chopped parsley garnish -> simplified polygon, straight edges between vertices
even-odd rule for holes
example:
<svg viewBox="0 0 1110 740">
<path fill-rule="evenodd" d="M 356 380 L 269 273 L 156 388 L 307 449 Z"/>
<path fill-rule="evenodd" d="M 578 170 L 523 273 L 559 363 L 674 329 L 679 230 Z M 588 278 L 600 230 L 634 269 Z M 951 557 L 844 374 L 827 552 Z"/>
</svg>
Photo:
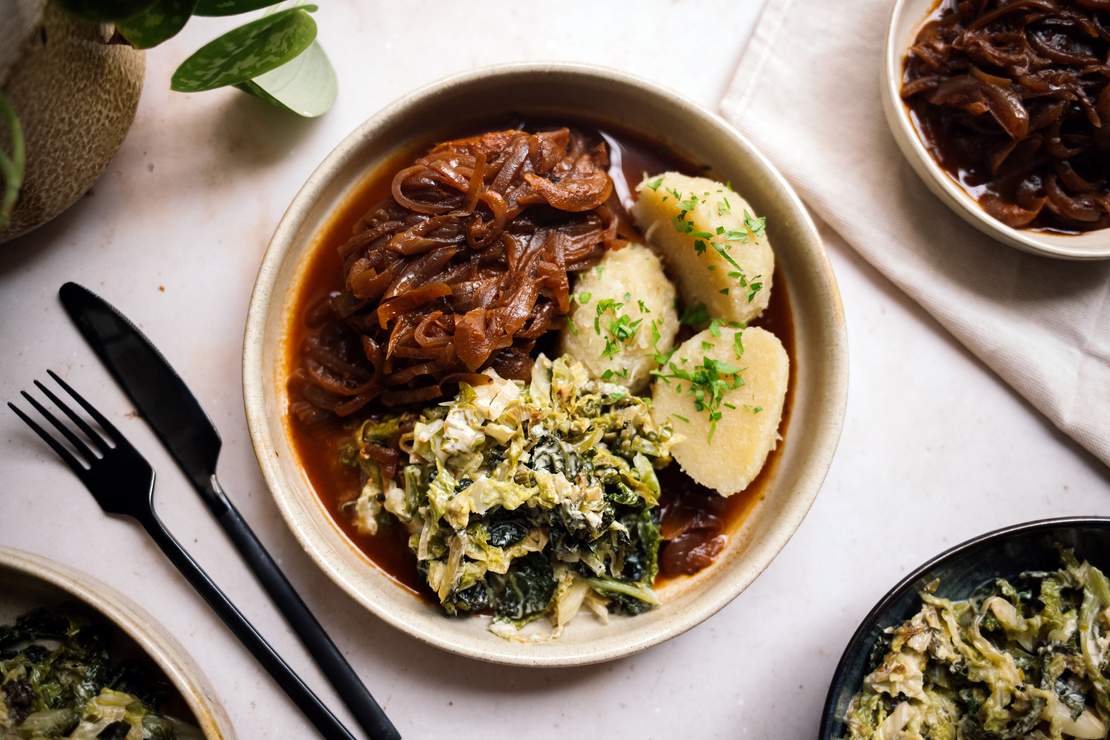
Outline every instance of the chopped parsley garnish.
<svg viewBox="0 0 1110 740">
<path fill-rule="evenodd" d="M 629 342 L 635 335 L 642 320 L 633 320 L 626 314 L 622 314 L 608 324 L 607 330 L 610 336 L 606 338 L 606 346 L 603 354 L 607 357 L 613 357 L 620 350 L 620 345 Z"/>
<path fill-rule="evenodd" d="M 716 242 L 710 242 L 716 252 L 730 265 L 735 268 L 727 274 L 737 280 L 741 287 L 745 287 L 747 285 L 743 270 L 729 252 L 729 245 Z"/>
<path fill-rule="evenodd" d="M 667 363 L 676 350 L 674 348 L 669 352 L 665 352 L 659 349 L 658 342 L 662 339 L 658 320 L 654 319 L 650 322 L 651 332 L 652 347 L 654 351 L 654 360 L 657 365 L 663 365 Z"/>
<path fill-rule="evenodd" d="M 623 344 L 626 344 L 634 338 L 643 319 L 634 320 L 627 314 L 619 312 L 626 304 L 608 298 L 599 300 L 597 304 L 594 325 L 595 333 L 605 338 L 605 346 L 602 353 L 604 357 L 611 358 L 615 356 Z M 603 323 L 602 319 L 610 310 L 614 316 Z"/>
<path fill-rule="evenodd" d="M 652 374 L 668 383 L 672 380 L 683 381 L 689 384 L 688 392 L 693 396 L 695 410 L 708 414 L 710 423 L 707 441 L 711 441 L 718 421 L 722 418 L 721 406 L 732 408 L 724 403 L 724 396 L 729 391 L 742 387 L 745 383 L 740 369 L 704 355 L 701 363 L 690 369 L 683 368 L 672 362 L 668 362 L 666 370 L 654 370 Z M 681 385 L 676 392 L 681 392 Z"/>
<path fill-rule="evenodd" d="M 691 306 L 687 306 L 680 318 L 680 323 L 693 328 L 699 329 L 707 324 L 710 319 L 707 307 L 703 303 L 698 303 Z"/>
<path fill-rule="evenodd" d="M 655 179 L 647 184 L 647 187 L 654 191 L 657 191 L 661 185 L 663 180 L 663 176 L 660 176 Z"/>
<path fill-rule="evenodd" d="M 748 302 L 753 301 L 755 296 L 763 287 L 763 283 L 756 280 L 748 281 L 742 268 L 729 252 L 731 246 L 727 242 L 735 241 L 744 244 L 753 243 L 765 233 L 766 222 L 765 218 L 755 216 L 745 209 L 743 216 L 743 229 L 727 230 L 718 226 L 715 234 L 702 230 L 695 230 L 693 219 L 687 216 L 699 203 L 698 197 L 694 195 L 684 198 L 682 193 L 674 189 L 667 190 L 676 200 L 680 212 L 671 219 L 677 233 L 694 237 L 694 250 L 699 255 L 705 254 L 710 247 L 722 257 L 733 269 L 728 273 L 729 277 L 737 281 L 739 287 L 747 290 Z M 721 216 L 731 213 L 731 205 L 726 195 L 717 204 L 717 213 Z M 723 295 L 729 295 L 728 288 L 718 291 Z M 715 265 L 707 265 L 707 269 L 714 271 Z"/>
<path fill-rule="evenodd" d="M 744 353 L 744 348 L 742 335 L 742 331 L 736 331 L 733 338 L 734 351 L 737 359 L 741 359 Z"/>
<path fill-rule="evenodd" d="M 596 315 L 594 321 L 594 330 L 599 336 L 602 332 L 601 325 L 601 318 L 607 311 L 611 310 L 616 313 L 623 307 L 623 303 L 618 302 L 613 299 L 606 298 L 598 301 L 596 308 Z"/>
<path fill-rule="evenodd" d="M 618 377 L 626 379 L 629 377 L 629 372 L 628 368 L 623 368 L 617 372 L 612 369 L 606 369 L 601 375 L 601 379 L 607 382 L 612 380 L 614 377 Z"/>
<path fill-rule="evenodd" d="M 685 217 L 687 211 L 682 211 L 671 219 L 676 230 L 680 233 L 685 234 L 690 234 L 693 230 L 693 225 L 692 221 L 687 221 Z"/>
<path fill-rule="evenodd" d="M 744 224 L 747 229 L 752 240 L 765 234 L 766 224 L 766 219 L 763 217 L 756 217 L 748 211 L 744 211 Z"/>
</svg>

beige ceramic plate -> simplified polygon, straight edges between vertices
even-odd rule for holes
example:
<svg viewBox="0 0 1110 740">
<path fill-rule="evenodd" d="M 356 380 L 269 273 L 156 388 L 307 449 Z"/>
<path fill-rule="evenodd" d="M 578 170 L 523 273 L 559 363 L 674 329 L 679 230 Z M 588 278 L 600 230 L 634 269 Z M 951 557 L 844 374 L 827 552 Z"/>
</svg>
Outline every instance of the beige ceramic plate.
<svg viewBox="0 0 1110 740">
<path fill-rule="evenodd" d="M 388 107 L 348 136 L 309 178 L 280 222 L 263 261 L 252 298 L 245 335 L 244 386 L 248 424 L 261 469 L 287 522 L 308 553 L 332 579 L 377 616 L 417 638 L 451 652 L 495 662 L 525 665 L 578 665 L 625 656 L 684 632 L 716 612 L 743 591 L 771 561 L 803 520 L 827 471 L 839 436 L 847 385 L 846 339 L 839 294 L 820 239 L 801 202 L 770 163 L 720 118 L 673 94 L 638 79 L 591 67 L 568 65 L 512 65 L 477 71 L 427 87 Z M 727 178 L 766 220 L 778 265 L 788 284 L 796 335 L 797 380 L 790 429 L 776 477 L 716 563 L 694 578 L 673 582 L 662 590 L 663 606 L 635 618 L 615 618 L 607 628 L 586 615 L 576 620 L 559 640 L 544 644 L 507 642 L 486 631 L 487 618 L 450 619 L 397 585 L 345 538 L 316 496 L 298 462 L 286 426 L 287 398 L 282 368 L 288 320 L 297 281 L 322 226 L 348 193 L 379 163 L 410 142 L 429 143 L 444 129 L 512 113 L 541 117 L 582 116 L 644 134 L 695 161 L 709 163 L 720 177 Z"/>
<path fill-rule="evenodd" d="M 894 137 L 907 160 L 931 191 L 967 222 L 992 238 L 1024 251 L 1045 256 L 1073 260 L 1094 260 L 1110 258 L 1110 228 L 1078 235 L 1067 235 L 1012 228 L 989 216 L 932 157 L 920 139 L 900 95 L 903 59 L 924 21 L 934 8 L 937 0 L 898 0 L 894 8 L 885 44 L 882 71 L 881 95 L 885 114 Z"/>
<path fill-rule="evenodd" d="M 234 740 L 235 733 L 211 686 L 181 645 L 144 610 L 129 599 L 94 578 L 44 558 L 14 549 L 0 548 L 0 624 L 10 624 L 18 616 L 37 607 L 76 601 L 86 604 L 101 614 L 118 628 L 124 636 L 151 659 L 177 691 L 193 715 L 193 720 L 208 740 Z"/>
</svg>

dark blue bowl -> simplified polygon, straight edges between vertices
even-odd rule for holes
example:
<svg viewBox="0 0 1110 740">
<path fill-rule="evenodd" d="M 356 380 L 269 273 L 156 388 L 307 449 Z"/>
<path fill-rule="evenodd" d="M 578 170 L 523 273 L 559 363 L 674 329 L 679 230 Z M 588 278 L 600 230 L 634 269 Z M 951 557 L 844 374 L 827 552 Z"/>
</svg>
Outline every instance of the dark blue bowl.
<svg viewBox="0 0 1110 740">
<path fill-rule="evenodd" d="M 1110 570 L 1110 517 L 1070 517 L 1036 521 L 1012 526 L 982 535 L 954 547 L 929 561 L 912 572 L 883 597 L 864 619 L 845 649 L 832 680 L 823 711 L 819 737 L 823 740 L 835 740 L 844 736 L 846 729 L 843 719 L 851 698 L 862 686 L 863 679 L 874 666 L 870 664 L 872 651 L 884 629 L 899 624 L 913 616 L 922 606 L 918 594 L 929 582 L 939 578 L 938 595 L 947 598 L 965 598 L 977 587 L 998 577 L 1011 578 L 1027 570 L 1056 570 L 1060 563 L 1057 545 L 1073 548 L 1080 561 L 1085 559 L 1105 571 Z"/>
</svg>

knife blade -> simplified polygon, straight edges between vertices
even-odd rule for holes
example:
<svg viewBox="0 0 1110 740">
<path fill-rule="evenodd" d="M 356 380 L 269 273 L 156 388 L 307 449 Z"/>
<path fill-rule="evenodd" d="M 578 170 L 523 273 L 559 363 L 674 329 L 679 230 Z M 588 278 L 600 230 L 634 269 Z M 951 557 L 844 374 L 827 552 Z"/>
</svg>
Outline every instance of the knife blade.
<svg viewBox="0 0 1110 740">
<path fill-rule="evenodd" d="M 363 729 L 375 740 L 400 739 L 400 735 L 221 487 L 216 475 L 221 439 L 202 406 L 167 360 L 136 326 L 102 298 L 80 285 L 67 281 L 58 292 L 62 304 L 78 330 L 195 487 L 248 566 Z"/>
<path fill-rule="evenodd" d="M 217 516 L 222 513 L 227 499 L 217 495 L 218 486 L 213 483 L 222 442 L 215 428 L 195 397 L 162 355 L 136 326 L 104 300 L 84 287 L 68 281 L 59 291 L 61 302 L 82 335 L 195 487 L 205 498 L 210 507 L 218 507 Z"/>
</svg>

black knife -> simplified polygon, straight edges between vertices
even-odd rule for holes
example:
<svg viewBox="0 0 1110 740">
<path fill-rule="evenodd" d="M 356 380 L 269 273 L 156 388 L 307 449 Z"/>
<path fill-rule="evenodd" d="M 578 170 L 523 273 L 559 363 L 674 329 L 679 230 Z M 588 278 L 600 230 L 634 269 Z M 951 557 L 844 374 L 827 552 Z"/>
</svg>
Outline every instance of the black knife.
<svg viewBox="0 0 1110 740">
<path fill-rule="evenodd" d="M 90 346 L 179 465 L 254 574 L 362 728 L 375 740 L 398 739 L 400 735 L 221 487 L 215 472 L 222 442 L 217 431 L 180 376 L 138 328 L 106 301 L 82 286 L 68 281 L 58 292 L 64 308 Z"/>
</svg>

